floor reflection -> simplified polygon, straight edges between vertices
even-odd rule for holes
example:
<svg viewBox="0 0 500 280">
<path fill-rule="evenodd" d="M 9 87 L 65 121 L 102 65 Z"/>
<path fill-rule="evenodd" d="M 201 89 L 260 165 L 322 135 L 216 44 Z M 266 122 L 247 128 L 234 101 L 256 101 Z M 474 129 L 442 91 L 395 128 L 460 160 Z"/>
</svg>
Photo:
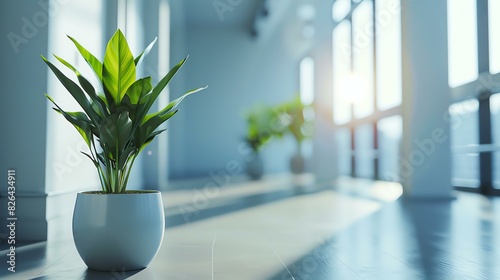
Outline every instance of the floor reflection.
<svg viewBox="0 0 500 280">
<path fill-rule="evenodd" d="M 496 264 L 500 254 L 497 234 L 500 224 L 500 219 L 491 214 L 500 206 L 500 198 L 488 198 L 485 206 L 484 197 L 475 194 L 459 193 L 457 200 L 429 201 L 411 201 L 403 199 L 387 204 L 379 211 L 359 221 L 352 226 L 318 245 L 316 249 L 268 279 L 312 279 L 317 280 L 330 279 L 500 279 L 500 270 Z"/>
<path fill-rule="evenodd" d="M 189 203 L 184 205 L 180 205 L 172 209 L 166 209 L 166 227 L 169 228 L 180 226 L 190 223 L 199 221 L 225 214 L 246 209 L 251 207 L 255 207 L 266 204 L 275 202 L 293 197 L 321 192 L 325 190 L 332 189 L 332 187 L 327 185 L 321 187 L 296 185 L 286 189 L 237 197 L 233 197 L 229 199 L 207 199 L 205 204 Z"/>
</svg>

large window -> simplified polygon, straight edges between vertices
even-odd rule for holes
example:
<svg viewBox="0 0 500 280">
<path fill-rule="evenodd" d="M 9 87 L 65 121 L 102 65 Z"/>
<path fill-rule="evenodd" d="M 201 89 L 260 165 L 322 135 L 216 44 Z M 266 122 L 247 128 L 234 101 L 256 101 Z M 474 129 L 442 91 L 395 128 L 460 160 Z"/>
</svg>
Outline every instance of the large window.
<svg viewBox="0 0 500 280">
<path fill-rule="evenodd" d="M 347 128 L 342 128 L 337 130 L 335 134 L 336 138 L 338 154 L 337 156 L 338 164 L 338 170 L 340 175 L 345 175 L 350 176 L 352 171 L 352 154 L 353 156 L 351 145 L 351 131 Z"/>
<path fill-rule="evenodd" d="M 378 110 L 385 110 L 399 105 L 402 101 L 402 79 L 397 77 L 402 77 L 402 65 L 401 50 L 401 19 L 398 15 L 388 12 L 387 7 L 394 4 L 395 0 L 379 0 L 376 5 L 375 14 L 379 15 L 377 29 L 376 52 L 377 63 L 376 67 L 377 79 L 376 87 L 377 93 L 377 106 Z"/>
<path fill-rule="evenodd" d="M 488 16 L 489 24 L 488 28 L 489 32 L 489 63 L 490 73 L 500 73 L 500 50 L 500 32 L 500 16 L 498 16 L 500 13 L 500 1 L 496 0 L 488 0 Z"/>
<path fill-rule="evenodd" d="M 353 100 L 354 104 L 354 115 L 356 118 L 360 118 L 368 116 L 373 113 L 374 109 L 374 39 L 372 27 L 373 25 L 373 3 L 370 1 L 362 1 L 353 12 L 352 18 L 353 28 L 352 50 L 353 54 L 353 72 L 356 77 L 358 77 L 359 86 L 356 91 L 350 94 L 355 96 Z"/>
<path fill-rule="evenodd" d="M 500 124 L 499 119 L 500 97 L 500 73 L 500 21 L 497 15 L 500 10 L 500 1 L 494 0 L 487 1 L 467 0 L 458 1 L 454 0 L 448 0 L 448 24 L 449 80 L 451 91 L 452 104 L 449 111 L 450 115 L 452 154 L 452 184 L 460 189 L 478 191 L 485 194 L 500 194 L 500 153 L 499 136 Z"/>
<path fill-rule="evenodd" d="M 402 136 L 402 117 L 399 115 L 395 115 L 390 117 L 384 118 L 378 121 L 377 125 L 378 131 L 377 135 L 379 144 L 378 149 L 379 160 L 378 163 L 379 178 L 383 180 L 392 181 L 399 181 L 399 160 L 400 144 Z"/>
<path fill-rule="evenodd" d="M 357 177 L 370 178 L 375 178 L 374 161 L 374 145 L 373 147 L 374 139 L 373 126 L 369 123 L 368 123 L 357 126 L 355 129 L 354 137 L 355 151 L 354 149 L 355 160 L 355 173 L 354 173 Z"/>
<path fill-rule="evenodd" d="M 401 0 L 376 0 L 350 1 L 338 0 L 333 3 L 332 11 L 333 21 L 338 23 L 332 32 L 333 82 L 333 121 L 337 128 L 336 135 L 339 154 L 339 173 L 358 177 L 398 181 L 399 146 L 402 132 L 402 123 L 400 115 L 400 107 L 402 99 L 401 50 L 401 16 L 399 10 Z"/>
<path fill-rule="evenodd" d="M 351 69 L 351 26 L 350 21 L 344 20 L 334 29 L 332 39 L 333 37 L 333 86 L 334 90 L 333 101 L 333 112 L 334 122 L 337 124 L 343 124 L 349 122 L 351 119 L 351 103 L 348 94 L 355 85 L 357 84 L 348 78 L 352 78 Z"/>
<path fill-rule="evenodd" d="M 479 154 L 478 149 L 479 141 L 478 132 L 479 116 L 478 112 L 479 104 L 476 99 L 470 99 L 453 104 L 449 110 L 450 115 L 451 131 L 452 161 L 452 184 L 456 186 L 475 188 L 479 187 L 480 183 L 479 164 Z"/>
<path fill-rule="evenodd" d="M 48 27 L 48 53 L 54 53 L 66 60 L 80 71 L 81 75 L 85 77 L 96 85 L 97 81 L 91 69 L 80 55 L 74 45 L 65 35 L 71 36 L 81 43 L 92 53 L 101 60 L 104 52 L 103 29 L 106 17 L 102 3 L 95 1 L 74 0 L 62 5 L 56 1 L 52 1 L 55 9 L 50 12 L 50 23 Z M 46 179 L 47 191 L 54 191 L 67 190 L 68 185 L 74 189 L 86 189 L 99 186 L 99 180 L 92 164 L 79 150 L 86 151 L 87 146 L 78 133 L 69 125 L 65 119 L 53 112 L 52 105 L 47 102 L 47 124 L 47 136 Z M 49 72 L 48 79 L 48 92 L 55 101 L 63 108 L 68 111 L 78 111 L 80 107 L 54 75 Z M 74 74 L 61 68 L 72 79 Z M 54 61 L 54 57 L 50 54 L 49 59 Z"/>
<path fill-rule="evenodd" d="M 474 80 L 478 77 L 478 58 L 477 31 L 476 0 L 463 0 L 459 1 L 453 0 L 448 0 L 448 40 L 449 50 L 448 54 L 449 60 L 449 83 L 452 88 Z"/>
<path fill-rule="evenodd" d="M 305 57 L 300 64 L 300 97 L 303 104 L 310 105 L 314 100 L 314 63 L 313 59 L 309 57 Z"/>
</svg>

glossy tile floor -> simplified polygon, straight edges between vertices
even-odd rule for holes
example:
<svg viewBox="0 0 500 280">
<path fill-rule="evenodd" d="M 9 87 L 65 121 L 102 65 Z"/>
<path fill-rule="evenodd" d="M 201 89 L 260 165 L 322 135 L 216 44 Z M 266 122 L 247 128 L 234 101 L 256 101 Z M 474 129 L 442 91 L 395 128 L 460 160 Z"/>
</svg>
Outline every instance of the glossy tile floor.
<svg viewBox="0 0 500 280">
<path fill-rule="evenodd" d="M 342 179 L 331 185 L 312 186 L 310 177 L 273 177 L 261 182 L 231 184 L 220 189 L 177 190 L 165 194 L 167 228 L 162 248 L 153 263 L 145 270 L 129 272 L 117 271 L 106 273 L 88 270 L 80 259 L 70 238 L 28 245 L 18 249 L 17 273 L 8 273 L 2 264 L 1 279 L 297 279 L 500 279 L 500 198 L 488 198 L 468 193 L 457 193 L 457 199 L 449 201 L 407 201 L 399 198 L 401 190 L 397 184 L 346 179 Z M 0 261 L 5 265 L 5 255 L 3 251 Z"/>
</svg>

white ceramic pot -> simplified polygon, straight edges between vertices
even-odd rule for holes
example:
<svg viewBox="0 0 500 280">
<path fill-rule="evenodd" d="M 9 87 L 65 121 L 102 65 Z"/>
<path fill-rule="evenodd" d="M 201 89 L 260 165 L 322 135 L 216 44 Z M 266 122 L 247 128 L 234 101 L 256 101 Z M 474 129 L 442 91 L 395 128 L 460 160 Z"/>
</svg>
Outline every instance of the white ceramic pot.
<svg viewBox="0 0 500 280">
<path fill-rule="evenodd" d="M 160 191 L 130 191 L 125 194 L 98 194 L 90 192 L 79 192 L 77 196 L 73 217 L 73 236 L 76 247 L 82 259 L 90 269 L 104 271 L 124 271 L 141 269 L 147 267 L 155 257 L 162 243 L 165 225 L 164 210 Z"/>
</svg>

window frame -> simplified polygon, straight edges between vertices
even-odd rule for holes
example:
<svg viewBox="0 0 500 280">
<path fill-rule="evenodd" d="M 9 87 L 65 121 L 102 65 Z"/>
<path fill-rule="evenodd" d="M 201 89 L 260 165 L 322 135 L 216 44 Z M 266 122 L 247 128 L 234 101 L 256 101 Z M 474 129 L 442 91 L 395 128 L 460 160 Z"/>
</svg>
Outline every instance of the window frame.
<svg viewBox="0 0 500 280">
<path fill-rule="evenodd" d="M 489 43 L 489 18 L 488 1 L 476 1 L 477 9 L 478 71 L 478 78 L 471 82 L 450 88 L 451 102 L 450 106 L 455 103 L 470 99 L 475 99 L 479 102 L 478 115 L 478 127 L 479 141 L 478 145 L 465 147 L 461 146 L 452 146 L 452 155 L 466 152 L 479 154 L 479 178 L 480 184 L 477 188 L 457 185 L 453 186 L 458 190 L 476 192 L 488 195 L 500 195 L 500 189 L 495 189 L 493 185 L 493 152 L 500 152 L 500 145 L 494 145 L 492 137 L 492 116 L 490 106 L 490 99 L 493 95 L 500 94 L 500 73 L 491 74 L 489 67 L 490 62 Z"/>
<path fill-rule="evenodd" d="M 397 105 L 380 111 L 377 101 L 378 90 L 377 87 L 377 30 L 377 0 L 362 0 L 360 1 L 351 1 L 351 11 L 343 18 L 338 20 L 334 26 L 332 31 L 341 23 L 347 20 L 351 25 L 350 31 L 351 49 L 354 45 L 354 36 L 353 13 L 356 8 L 363 3 L 368 1 L 372 3 L 372 15 L 373 23 L 372 27 L 373 37 L 372 55 L 373 61 L 373 96 L 369 97 L 373 99 L 373 110 L 371 114 L 360 118 L 356 117 L 354 108 L 354 104 L 350 103 L 351 109 L 351 118 L 348 122 L 339 124 L 338 125 L 332 117 L 332 122 L 335 129 L 348 129 L 350 132 L 351 145 L 350 149 L 351 159 L 351 177 L 357 177 L 356 166 L 357 157 L 356 156 L 356 137 L 355 132 L 358 127 L 369 124 L 372 128 L 373 138 L 372 144 L 373 166 L 373 179 L 377 180 L 381 179 L 379 165 L 378 121 L 385 118 L 400 115 L 401 117 L 402 104 Z M 354 69 L 355 52 L 351 51 L 351 71 L 355 70 Z M 332 93 L 335 97 L 335 85 Z M 401 17 L 401 13 L 395 16 Z M 402 80 L 402 76 L 399 78 Z"/>
</svg>

